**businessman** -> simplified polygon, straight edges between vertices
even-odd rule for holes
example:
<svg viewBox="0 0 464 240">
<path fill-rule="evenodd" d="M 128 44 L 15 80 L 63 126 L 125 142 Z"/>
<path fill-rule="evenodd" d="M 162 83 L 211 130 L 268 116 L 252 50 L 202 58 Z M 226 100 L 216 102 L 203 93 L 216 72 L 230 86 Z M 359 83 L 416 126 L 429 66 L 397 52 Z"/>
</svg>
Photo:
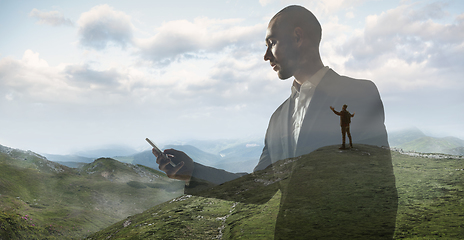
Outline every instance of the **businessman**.
<svg viewBox="0 0 464 240">
<path fill-rule="evenodd" d="M 387 135 L 384 124 L 384 114 L 383 105 L 376 87 L 371 81 L 354 79 L 340 75 L 322 63 L 319 51 L 322 29 L 316 17 L 306 8 L 299 6 L 288 6 L 277 13 L 269 22 L 265 38 L 266 48 L 264 60 L 269 62 L 271 67 L 282 81 L 293 77 L 290 97 L 272 114 L 266 134 L 263 151 L 254 171 L 262 170 L 280 160 L 306 155 L 322 147 L 336 145 L 339 141 L 339 132 L 332 128 L 338 121 L 326 110 L 328 106 L 348 104 L 354 108 L 361 110 L 353 127 L 353 132 L 356 136 L 357 143 L 388 147 Z M 394 231 L 397 203 L 397 196 L 389 151 L 384 151 L 376 159 L 376 169 L 371 169 L 373 164 L 361 162 L 352 172 L 350 180 L 334 179 L 324 182 L 330 164 L 324 165 L 324 159 L 308 162 L 306 168 L 295 168 L 284 185 L 276 183 L 282 194 L 281 202 L 275 230 L 275 239 L 307 239 L 320 237 L 334 239 L 347 239 L 355 235 L 365 239 L 391 239 Z M 157 156 L 158 167 L 171 178 L 186 181 L 186 193 L 201 194 L 202 187 L 212 184 L 220 184 L 234 179 L 243 175 L 236 174 L 195 163 L 185 153 L 172 149 L 164 150 L 178 166 L 172 167 L 166 158 Z M 363 186 L 354 194 L 341 194 L 331 198 L 331 193 L 321 194 L 321 186 L 343 192 L 344 184 L 353 184 Z M 365 177 L 366 172 L 382 176 L 382 187 L 372 185 Z M 347 203 L 334 210 L 329 203 L 340 197 Z M 312 214 L 323 214 L 328 221 L 315 223 Z M 378 188 L 382 188 L 374 199 L 369 199 L 364 196 Z M 306 224 L 302 226 L 291 224 L 291 219 L 297 219 Z M 317 232 L 328 235 L 313 235 Z M 301 190 L 300 186 L 309 186 Z"/>
<path fill-rule="evenodd" d="M 351 118 L 354 117 L 355 113 L 351 114 L 347 109 L 347 105 L 346 104 L 342 106 L 342 111 L 339 112 L 335 110 L 331 105 L 330 108 L 336 115 L 340 116 L 340 123 L 342 135 L 342 146 L 338 149 L 346 149 L 345 144 L 346 135 L 348 136 L 350 145 L 350 148 L 353 148 L 352 142 L 352 138 L 350 132 L 350 128 Z"/>
</svg>

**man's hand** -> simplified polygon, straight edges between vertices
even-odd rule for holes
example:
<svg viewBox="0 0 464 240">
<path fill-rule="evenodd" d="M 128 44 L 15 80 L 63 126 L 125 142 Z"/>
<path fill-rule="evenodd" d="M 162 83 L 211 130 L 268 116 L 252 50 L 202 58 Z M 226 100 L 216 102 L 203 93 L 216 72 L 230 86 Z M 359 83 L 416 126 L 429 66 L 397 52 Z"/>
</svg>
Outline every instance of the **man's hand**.
<svg viewBox="0 0 464 240">
<path fill-rule="evenodd" d="M 183 180 L 188 184 L 190 180 L 194 167 L 193 160 L 187 155 L 183 152 L 172 149 L 167 149 L 163 152 L 176 164 L 176 167 L 172 167 L 169 160 L 164 155 L 158 156 L 154 150 L 151 150 L 157 159 L 156 161 L 159 165 L 159 169 L 165 172 L 168 177 L 174 179 Z"/>
</svg>

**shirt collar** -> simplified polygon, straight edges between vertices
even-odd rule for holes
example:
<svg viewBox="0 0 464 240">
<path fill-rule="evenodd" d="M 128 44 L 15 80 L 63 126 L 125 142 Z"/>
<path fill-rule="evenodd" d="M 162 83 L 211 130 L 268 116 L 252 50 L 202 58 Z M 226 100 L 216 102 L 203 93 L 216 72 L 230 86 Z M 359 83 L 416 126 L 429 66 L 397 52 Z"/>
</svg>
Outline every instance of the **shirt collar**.
<svg viewBox="0 0 464 240">
<path fill-rule="evenodd" d="M 301 91 L 301 89 L 305 90 L 306 89 L 315 88 L 320 82 L 330 68 L 327 65 L 316 72 L 311 78 L 306 81 L 301 85 L 295 80 L 293 82 L 291 90 L 292 90 L 292 95 Z"/>
</svg>

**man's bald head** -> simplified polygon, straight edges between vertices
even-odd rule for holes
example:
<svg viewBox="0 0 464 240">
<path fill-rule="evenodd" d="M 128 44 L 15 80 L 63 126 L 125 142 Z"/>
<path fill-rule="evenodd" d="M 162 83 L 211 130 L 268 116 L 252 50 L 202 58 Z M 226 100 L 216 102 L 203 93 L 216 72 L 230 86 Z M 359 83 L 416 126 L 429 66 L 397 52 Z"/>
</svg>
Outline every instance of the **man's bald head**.
<svg viewBox="0 0 464 240">
<path fill-rule="evenodd" d="M 321 27 L 318 21 L 312 13 L 305 8 L 300 6 L 288 6 L 277 13 L 271 20 L 268 26 L 265 39 L 267 48 L 264 57 L 264 61 L 269 61 L 274 71 L 276 71 L 280 79 L 287 79 L 294 75 L 296 81 L 300 84 L 307 80 L 320 69 L 324 67 L 320 57 L 319 48 L 321 37 Z"/>
<path fill-rule="evenodd" d="M 311 47 L 316 47 L 318 50 L 321 39 L 322 33 L 322 29 L 320 23 L 312 13 L 304 7 L 295 5 L 290 6 L 286 7 L 280 11 L 270 20 L 270 24 L 276 24 L 279 28 L 284 29 L 291 31 L 298 27 L 302 29 L 307 38 L 311 43 Z"/>
</svg>

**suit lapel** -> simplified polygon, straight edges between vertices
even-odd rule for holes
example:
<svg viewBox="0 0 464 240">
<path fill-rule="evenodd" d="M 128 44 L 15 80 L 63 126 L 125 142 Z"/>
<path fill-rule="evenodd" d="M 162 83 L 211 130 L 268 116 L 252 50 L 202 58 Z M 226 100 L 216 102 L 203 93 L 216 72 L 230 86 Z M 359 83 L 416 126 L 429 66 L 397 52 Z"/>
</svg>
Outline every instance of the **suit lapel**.
<svg viewBox="0 0 464 240">
<path fill-rule="evenodd" d="M 321 121 L 331 120 L 327 113 L 332 113 L 328 107 L 335 103 L 336 97 L 330 95 L 331 91 L 336 85 L 336 80 L 340 76 L 331 69 L 330 69 L 324 76 L 316 88 L 312 99 L 306 112 L 302 125 L 296 149 L 296 156 L 308 153 L 308 149 L 313 150 L 319 146 L 317 142 L 321 139 L 319 135 L 324 133 L 325 129 L 321 129 Z"/>
<path fill-rule="evenodd" d="M 283 151 L 282 153 L 284 158 L 293 157 L 294 153 L 292 141 L 293 135 L 292 137 L 291 126 L 292 124 L 290 120 L 293 112 L 292 108 L 291 99 L 289 98 L 282 107 L 282 112 L 280 124 L 279 128 L 281 128 L 281 134 L 279 134 L 281 146 Z"/>
</svg>

